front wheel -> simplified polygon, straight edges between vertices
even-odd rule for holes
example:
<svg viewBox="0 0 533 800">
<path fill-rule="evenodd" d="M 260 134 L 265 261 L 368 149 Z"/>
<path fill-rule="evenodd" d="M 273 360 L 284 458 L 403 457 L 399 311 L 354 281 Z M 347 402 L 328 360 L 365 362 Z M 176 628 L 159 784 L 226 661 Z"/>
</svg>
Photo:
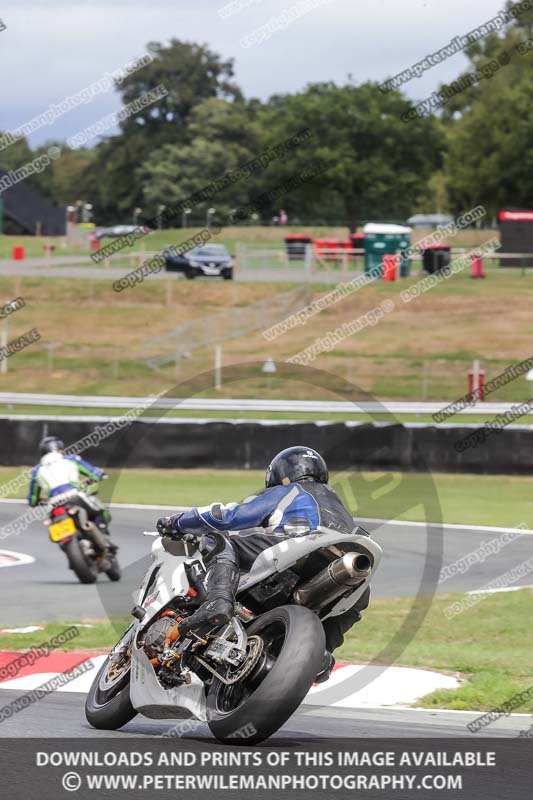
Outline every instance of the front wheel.
<svg viewBox="0 0 533 800">
<path fill-rule="evenodd" d="M 115 582 L 120 580 L 122 574 L 120 565 L 116 556 L 112 556 L 110 559 L 111 567 L 106 572 L 106 574 L 111 581 Z"/>
<path fill-rule="evenodd" d="M 85 711 L 87 720 L 94 728 L 108 730 L 116 730 L 122 727 L 138 715 L 130 700 L 130 679 L 131 657 L 130 644 L 127 640 L 120 652 L 112 652 L 107 658 L 96 676 L 86 699 Z"/>
<path fill-rule="evenodd" d="M 227 685 L 214 678 L 207 697 L 208 724 L 215 737 L 223 743 L 242 744 L 253 744 L 263 741 L 280 728 L 299 706 L 313 683 L 322 665 L 325 651 L 325 636 L 323 627 L 317 616 L 306 608 L 297 606 L 284 606 L 263 614 L 247 628 L 248 637 L 255 636 L 262 640 L 262 653 L 253 669 L 237 683 Z"/>
</svg>

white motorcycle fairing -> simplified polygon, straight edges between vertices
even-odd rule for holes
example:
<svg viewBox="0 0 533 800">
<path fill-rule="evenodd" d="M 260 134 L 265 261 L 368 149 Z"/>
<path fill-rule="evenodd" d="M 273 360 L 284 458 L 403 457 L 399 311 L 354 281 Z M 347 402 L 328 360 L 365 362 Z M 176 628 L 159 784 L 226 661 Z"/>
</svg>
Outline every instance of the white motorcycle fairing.
<svg viewBox="0 0 533 800">
<path fill-rule="evenodd" d="M 362 595 L 369 585 L 371 576 L 378 566 L 382 555 L 382 548 L 365 533 L 358 533 L 363 530 L 357 527 L 352 534 L 348 534 L 323 527 L 318 527 L 316 531 L 299 537 L 287 538 L 260 553 L 249 572 L 241 578 L 238 592 L 246 590 L 260 582 L 275 572 L 282 573 L 302 558 L 319 549 L 327 547 L 331 547 L 344 542 L 349 542 L 356 545 L 357 549 L 369 556 L 372 565 L 369 577 L 347 597 L 341 599 L 323 619 L 338 615 L 352 607 Z"/>
<path fill-rule="evenodd" d="M 185 719 L 192 716 L 203 722 L 207 721 L 204 683 L 193 673 L 190 673 L 191 682 L 175 688 L 166 689 L 162 687 L 147 656 L 135 643 L 132 648 L 130 695 L 131 702 L 135 709 L 145 717 L 157 719 Z"/>
<path fill-rule="evenodd" d="M 153 562 L 140 587 L 138 605 L 146 611 L 144 618 L 134 622 L 131 637 L 131 672 L 130 693 L 131 703 L 138 712 L 149 718 L 187 718 L 192 716 L 203 722 L 207 721 L 204 683 L 193 672 L 189 673 L 190 682 L 171 689 L 163 688 L 147 655 L 138 645 L 138 634 L 174 597 L 186 595 L 190 586 L 184 565 L 199 562 L 203 565 L 200 553 L 196 550 L 189 552 L 189 546 L 179 542 L 169 543 L 158 537 L 152 547 Z M 367 589 L 372 575 L 379 564 L 382 553 L 381 547 L 359 528 L 348 534 L 322 527 L 306 535 L 282 540 L 260 553 L 249 572 L 241 577 L 237 595 L 276 573 L 283 572 L 307 555 L 321 548 L 330 547 L 348 542 L 356 545 L 356 549 L 369 557 L 371 564 L 370 575 L 348 596 L 340 599 L 324 619 L 340 614 L 352 607 Z"/>
</svg>

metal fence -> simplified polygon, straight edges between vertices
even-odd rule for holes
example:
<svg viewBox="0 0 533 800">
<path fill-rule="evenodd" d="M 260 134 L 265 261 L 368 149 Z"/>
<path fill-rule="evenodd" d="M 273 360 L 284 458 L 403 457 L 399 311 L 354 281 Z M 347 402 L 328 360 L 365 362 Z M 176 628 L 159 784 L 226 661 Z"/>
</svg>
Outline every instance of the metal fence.
<svg viewBox="0 0 533 800">
<path fill-rule="evenodd" d="M 303 286 L 291 290 L 242 307 L 228 309 L 219 313 L 193 320 L 166 334 L 148 340 L 144 343 L 142 358 L 149 367 L 156 368 L 190 355 L 193 351 L 211 344 L 218 344 L 222 341 L 241 337 L 248 333 L 267 328 L 288 316 L 307 302 L 307 290 Z"/>
<path fill-rule="evenodd" d="M 318 247 L 307 244 L 300 255 L 289 255 L 284 247 L 277 247 L 246 244 L 239 244 L 238 249 L 238 256 L 235 276 L 238 281 L 261 281 L 333 283 L 347 280 L 365 269 L 365 249 L 336 248 Z M 533 253 L 508 253 L 497 251 L 492 254 L 482 256 L 484 260 L 504 269 L 520 269 L 523 276 L 527 270 L 533 268 Z M 459 257 L 475 250 L 475 246 L 469 248 L 461 247 L 451 248 L 452 258 Z M 411 266 L 419 270 L 422 266 L 422 257 L 419 252 L 410 256 Z"/>
<path fill-rule="evenodd" d="M 236 279 L 240 281 L 271 281 L 333 283 L 346 279 L 349 274 L 364 268 L 364 250 L 360 249 L 317 248 L 308 244 L 300 255 L 288 254 L 285 247 L 265 246 L 241 243 L 238 247 L 237 267 L 235 273 Z"/>
</svg>

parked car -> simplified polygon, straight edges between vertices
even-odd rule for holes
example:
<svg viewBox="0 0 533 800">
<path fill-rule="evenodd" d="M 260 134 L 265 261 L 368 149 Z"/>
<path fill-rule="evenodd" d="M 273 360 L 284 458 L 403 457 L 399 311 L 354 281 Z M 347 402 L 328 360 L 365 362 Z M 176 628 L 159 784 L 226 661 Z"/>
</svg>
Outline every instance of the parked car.
<svg viewBox="0 0 533 800">
<path fill-rule="evenodd" d="M 170 250 L 163 251 L 167 271 L 183 272 L 187 279 L 193 279 L 200 276 L 209 277 L 221 277 L 227 280 L 233 279 L 233 258 L 224 245 L 216 244 L 206 244 L 194 248 L 181 255 L 173 255 Z"/>
<path fill-rule="evenodd" d="M 94 234 L 96 239 L 100 240 L 107 237 L 112 238 L 120 237 L 134 232 L 140 229 L 145 234 L 149 233 L 151 229 L 145 226 L 137 225 L 117 225 L 106 228 L 97 228 Z"/>
</svg>

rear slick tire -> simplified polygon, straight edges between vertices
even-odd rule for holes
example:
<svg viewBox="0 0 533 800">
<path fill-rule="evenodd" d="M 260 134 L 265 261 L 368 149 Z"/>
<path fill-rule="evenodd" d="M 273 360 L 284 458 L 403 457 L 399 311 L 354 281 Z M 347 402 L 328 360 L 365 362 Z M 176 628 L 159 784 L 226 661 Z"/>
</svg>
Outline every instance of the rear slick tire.
<svg viewBox="0 0 533 800">
<path fill-rule="evenodd" d="M 214 736 L 222 743 L 248 745 L 263 741 L 277 731 L 297 709 L 309 690 L 322 666 L 325 649 L 325 636 L 323 627 L 318 617 L 308 609 L 300 606 L 283 606 L 262 615 L 247 628 L 248 635 L 260 635 L 264 642 L 264 649 L 257 665 L 243 681 L 228 687 L 216 678 L 212 681 L 207 698 L 208 724 Z"/>
</svg>

